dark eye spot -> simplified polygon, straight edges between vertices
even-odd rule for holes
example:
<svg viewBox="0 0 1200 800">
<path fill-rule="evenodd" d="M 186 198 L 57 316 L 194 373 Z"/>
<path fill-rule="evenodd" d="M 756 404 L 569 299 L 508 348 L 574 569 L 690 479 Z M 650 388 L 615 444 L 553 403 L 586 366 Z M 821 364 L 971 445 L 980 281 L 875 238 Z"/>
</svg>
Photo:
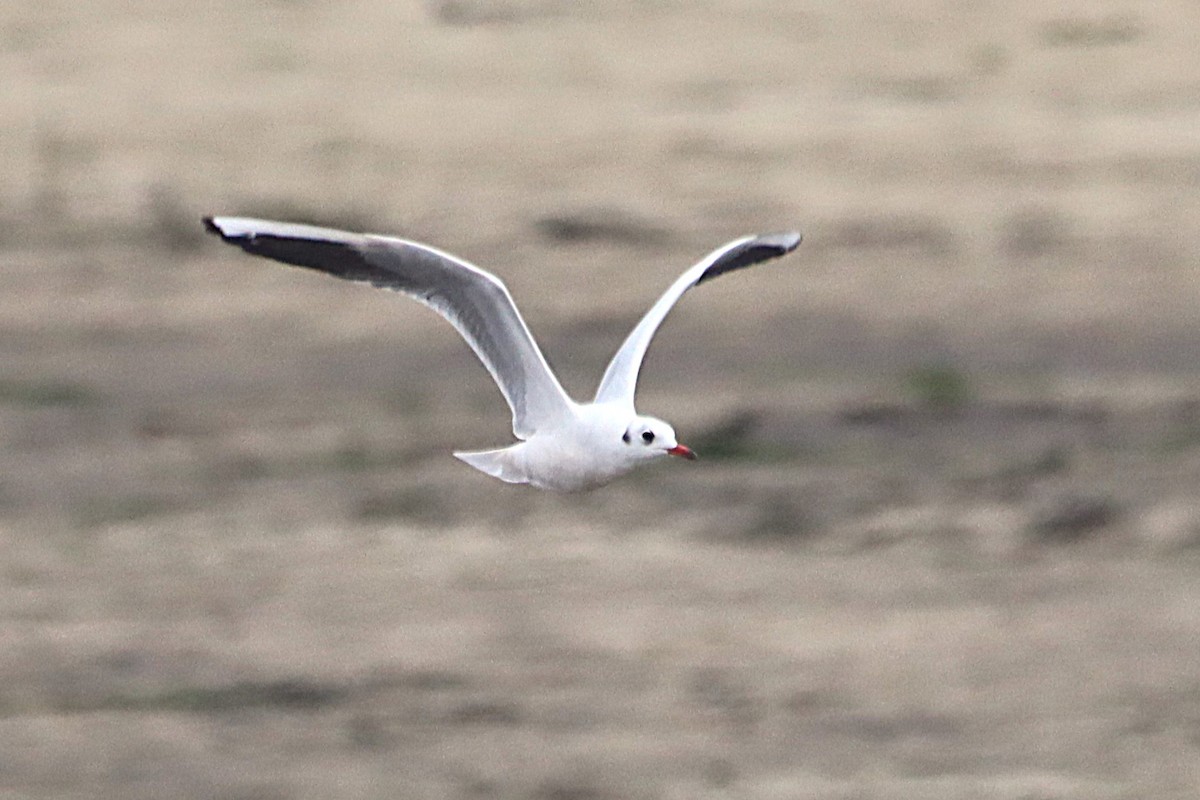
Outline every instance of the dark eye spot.
<svg viewBox="0 0 1200 800">
<path fill-rule="evenodd" d="M 643 432 L 641 437 L 644 442 L 648 444 L 654 442 L 655 434 L 651 431 L 648 430 Z"/>
<path fill-rule="evenodd" d="M 631 440 L 630 434 L 627 430 L 622 436 L 622 440 L 625 444 L 629 444 Z"/>
</svg>

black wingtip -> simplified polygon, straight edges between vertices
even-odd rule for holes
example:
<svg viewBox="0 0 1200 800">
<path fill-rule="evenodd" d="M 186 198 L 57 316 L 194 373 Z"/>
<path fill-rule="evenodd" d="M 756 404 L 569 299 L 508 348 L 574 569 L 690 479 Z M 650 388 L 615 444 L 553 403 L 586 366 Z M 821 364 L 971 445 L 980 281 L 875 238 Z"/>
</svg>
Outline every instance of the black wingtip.
<svg viewBox="0 0 1200 800">
<path fill-rule="evenodd" d="M 798 247 L 802 240 L 802 236 L 798 231 L 758 235 L 746 240 L 722 253 L 697 280 L 697 285 L 722 274 L 786 255 Z"/>
<path fill-rule="evenodd" d="M 224 238 L 224 234 L 216 224 L 212 216 L 204 216 L 202 221 L 207 232 L 218 235 Z"/>
</svg>

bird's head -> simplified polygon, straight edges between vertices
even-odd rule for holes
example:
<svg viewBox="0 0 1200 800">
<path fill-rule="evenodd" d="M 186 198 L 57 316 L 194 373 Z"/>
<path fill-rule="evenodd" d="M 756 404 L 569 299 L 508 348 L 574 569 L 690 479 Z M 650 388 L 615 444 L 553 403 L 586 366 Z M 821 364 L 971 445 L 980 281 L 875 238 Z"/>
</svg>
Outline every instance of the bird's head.
<svg viewBox="0 0 1200 800">
<path fill-rule="evenodd" d="M 639 415 L 634 417 L 625 429 L 621 437 L 622 444 L 633 460 L 648 459 L 663 455 L 675 455 L 692 461 L 697 458 L 691 449 L 677 441 L 674 429 L 666 422 L 653 417 Z"/>
</svg>

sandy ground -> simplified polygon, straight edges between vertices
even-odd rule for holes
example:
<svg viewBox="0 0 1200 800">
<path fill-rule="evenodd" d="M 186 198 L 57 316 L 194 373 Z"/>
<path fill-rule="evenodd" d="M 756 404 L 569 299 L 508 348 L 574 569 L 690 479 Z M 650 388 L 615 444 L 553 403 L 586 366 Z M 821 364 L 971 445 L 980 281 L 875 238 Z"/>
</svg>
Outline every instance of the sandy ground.
<svg viewBox="0 0 1200 800">
<path fill-rule="evenodd" d="M 0 4 L 0 454 L 0 799 L 13 798 L 973 798 L 1192 798 L 1200 795 L 1200 140 L 1200 12 L 1193 3 L 684 2 L 122 2 Z M 254 214 L 402 234 L 457 252 L 503 275 L 571 391 L 585 397 L 627 328 L 674 275 L 713 246 L 748 231 L 801 228 L 807 240 L 792 257 L 709 284 L 683 302 L 650 351 L 640 407 L 670 420 L 702 460 L 660 465 L 592 494 L 557 497 L 496 483 L 451 459 L 450 450 L 506 443 L 509 421 L 499 394 L 448 325 L 406 300 L 249 259 L 204 236 L 197 220 L 204 213 Z"/>
</svg>

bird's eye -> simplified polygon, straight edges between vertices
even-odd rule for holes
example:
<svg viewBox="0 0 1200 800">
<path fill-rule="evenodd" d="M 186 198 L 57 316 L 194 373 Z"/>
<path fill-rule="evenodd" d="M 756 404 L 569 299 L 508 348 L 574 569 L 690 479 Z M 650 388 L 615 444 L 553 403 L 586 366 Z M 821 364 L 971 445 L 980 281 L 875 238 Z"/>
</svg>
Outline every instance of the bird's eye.
<svg viewBox="0 0 1200 800">
<path fill-rule="evenodd" d="M 622 436 L 622 440 L 625 444 L 629 444 L 631 440 L 630 434 L 627 430 Z"/>
<path fill-rule="evenodd" d="M 647 444 L 654 442 L 655 434 L 651 431 L 647 430 L 642 433 L 642 440 Z"/>
</svg>

